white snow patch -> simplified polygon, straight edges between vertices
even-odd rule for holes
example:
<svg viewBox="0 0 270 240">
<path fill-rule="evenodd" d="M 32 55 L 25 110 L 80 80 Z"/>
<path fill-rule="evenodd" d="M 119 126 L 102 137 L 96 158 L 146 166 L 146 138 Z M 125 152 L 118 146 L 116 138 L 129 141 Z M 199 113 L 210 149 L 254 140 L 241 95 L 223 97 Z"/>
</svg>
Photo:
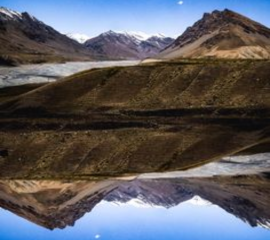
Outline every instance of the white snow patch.
<svg viewBox="0 0 270 240">
<path fill-rule="evenodd" d="M 149 34 L 139 31 L 114 31 L 110 30 L 110 31 L 103 33 L 102 35 L 106 36 L 107 35 L 114 35 L 112 34 L 119 35 L 123 35 L 134 40 L 139 44 L 140 43 L 143 41 L 147 41 L 149 39 L 153 37 L 163 38 L 167 38 L 166 37 L 165 35 L 161 33 L 153 34 Z"/>
<path fill-rule="evenodd" d="M 148 34 L 143 32 L 137 31 L 124 31 L 122 32 L 118 32 L 124 34 L 125 34 L 129 36 L 134 37 L 141 41 L 146 41 L 150 38 L 155 37 L 161 38 L 165 38 L 165 35 L 160 33 L 154 34 Z"/>
<path fill-rule="evenodd" d="M 22 17 L 21 13 L 20 13 L 16 11 L 11 10 L 3 7 L 0 7 L 0 13 L 4 14 L 10 18 L 12 19 L 17 18 L 22 18 Z"/>
<path fill-rule="evenodd" d="M 204 199 L 197 195 L 195 196 L 191 199 L 185 202 L 186 203 L 198 206 L 208 206 L 212 205 L 212 203 Z"/>
<path fill-rule="evenodd" d="M 164 208 L 163 206 L 159 206 L 157 205 L 151 204 L 142 200 L 139 198 L 136 198 L 132 199 L 128 201 L 123 203 L 123 202 L 114 201 L 112 202 L 108 202 L 114 205 L 121 206 L 126 206 L 124 205 L 132 206 L 136 208 Z"/>
<path fill-rule="evenodd" d="M 65 35 L 74 40 L 82 44 L 86 42 L 86 41 L 90 39 L 90 37 L 88 35 L 79 33 L 69 33 L 65 34 Z"/>
</svg>

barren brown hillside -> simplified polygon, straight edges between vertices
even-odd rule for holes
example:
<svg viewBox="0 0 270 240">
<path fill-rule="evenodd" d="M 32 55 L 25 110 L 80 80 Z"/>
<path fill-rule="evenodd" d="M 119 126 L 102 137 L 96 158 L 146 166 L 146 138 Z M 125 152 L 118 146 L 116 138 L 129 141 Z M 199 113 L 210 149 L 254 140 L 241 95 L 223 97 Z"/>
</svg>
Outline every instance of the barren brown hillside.
<svg viewBox="0 0 270 240">
<path fill-rule="evenodd" d="M 269 146 L 269 110 L 270 102 L 269 61 L 224 61 L 185 60 L 187 61 L 149 64 L 139 66 L 86 71 L 50 84 L 40 87 L 16 97 L 6 97 L 0 106 L 1 115 L 0 124 L 0 176 L 7 178 L 84 178 L 132 175 L 144 172 L 157 172 L 178 170 L 197 166 L 233 154 L 260 146 L 266 151 Z"/>
</svg>

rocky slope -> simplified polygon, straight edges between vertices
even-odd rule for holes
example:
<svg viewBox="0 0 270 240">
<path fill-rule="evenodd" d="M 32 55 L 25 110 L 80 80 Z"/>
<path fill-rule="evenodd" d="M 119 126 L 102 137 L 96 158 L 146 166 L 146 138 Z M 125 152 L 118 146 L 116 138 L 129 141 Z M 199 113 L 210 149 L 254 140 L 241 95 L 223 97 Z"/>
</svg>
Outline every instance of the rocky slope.
<svg viewBox="0 0 270 240">
<path fill-rule="evenodd" d="M 190 27 L 167 48 L 161 54 L 156 57 L 161 58 L 167 58 L 171 59 L 178 58 L 200 58 L 204 57 L 211 58 L 222 58 L 261 59 L 270 58 L 270 29 L 239 14 L 226 9 L 223 11 L 215 11 L 210 14 L 208 13 L 204 14 L 203 18 Z"/>
<path fill-rule="evenodd" d="M 263 143 L 269 143 L 270 138 L 269 125 L 270 106 L 269 83 L 269 61 L 189 61 L 149 64 L 130 67 L 119 67 L 86 71 L 36 89 L 17 97 L 6 97 L 0 106 L 0 123 L 0 176 L 6 178 L 46 178 L 51 177 L 82 178 L 92 176 L 98 177 L 181 170 L 207 163 Z"/>
<path fill-rule="evenodd" d="M 28 63 L 51 62 L 69 60 L 82 60 L 91 59 L 91 54 L 85 47 L 73 40 L 55 30 L 51 27 L 40 21 L 26 12 L 20 13 L 1 7 L 0 10 L 0 64 L 10 65 L 20 63 Z"/>
<path fill-rule="evenodd" d="M 108 59 L 142 59 L 153 56 L 157 54 L 166 47 L 172 43 L 174 39 L 160 35 L 152 36 L 148 36 L 144 34 L 137 33 L 121 32 L 108 31 L 94 38 L 87 40 L 84 45 L 96 55 Z"/>
</svg>

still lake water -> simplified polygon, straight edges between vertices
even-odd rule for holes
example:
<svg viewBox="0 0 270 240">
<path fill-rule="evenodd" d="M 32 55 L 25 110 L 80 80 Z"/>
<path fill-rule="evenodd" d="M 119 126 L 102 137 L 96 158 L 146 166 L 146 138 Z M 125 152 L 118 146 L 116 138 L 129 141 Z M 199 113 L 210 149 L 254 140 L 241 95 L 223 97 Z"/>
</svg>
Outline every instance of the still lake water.
<svg viewBox="0 0 270 240">
<path fill-rule="evenodd" d="M 15 239 L 29 240 L 46 239 L 105 239 L 109 240 L 118 239 L 133 240 L 143 239 L 147 240 L 154 239 L 212 239 L 222 239 L 239 240 L 244 239 L 249 240 L 269 239 L 270 235 L 270 231 L 260 227 L 253 228 L 215 205 L 207 206 L 192 205 L 191 203 L 184 203 L 176 207 L 170 209 L 160 208 L 140 208 L 126 204 L 119 206 L 105 202 L 101 202 L 91 213 L 87 213 L 83 218 L 77 221 L 74 227 L 68 227 L 64 230 L 58 229 L 51 231 L 37 225 L 4 210 L 0 210 L 0 222 L 1 226 L 0 235 L 2 240 Z"/>
<path fill-rule="evenodd" d="M 249 239 L 263 240 L 270 239 L 270 183 L 268 169 L 263 174 L 236 176 L 208 176 L 186 177 L 154 178 L 137 178 L 131 181 L 118 180 L 114 179 L 98 181 L 32 181 L 26 180 L 0 181 L 0 240 L 19 239 L 104 239 L 111 240 L 128 239 L 132 240 L 143 239 L 226 239 L 230 240 Z"/>
<path fill-rule="evenodd" d="M 3 87 L 13 86 L 31 83 L 35 83 L 50 82 L 54 81 L 62 77 L 68 76 L 78 72 L 90 69 L 97 68 L 101 68 L 115 66 L 128 66 L 137 65 L 140 61 L 101 61 L 97 62 L 69 62 L 60 64 L 60 63 L 35 64 L 25 65 L 14 67 L 0 67 L 0 88 Z"/>
</svg>

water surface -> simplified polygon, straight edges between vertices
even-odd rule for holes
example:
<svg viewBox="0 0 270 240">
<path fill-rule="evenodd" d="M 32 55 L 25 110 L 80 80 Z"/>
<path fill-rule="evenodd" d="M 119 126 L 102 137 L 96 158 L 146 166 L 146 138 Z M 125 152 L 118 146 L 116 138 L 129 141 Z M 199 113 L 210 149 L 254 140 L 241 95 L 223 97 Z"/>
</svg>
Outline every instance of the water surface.
<svg viewBox="0 0 270 240">
<path fill-rule="evenodd" d="M 139 61 L 100 61 L 96 62 L 69 62 L 60 64 L 58 63 L 36 64 L 24 65 L 16 67 L 0 67 L 0 88 L 3 87 L 21 85 L 31 83 L 36 83 L 49 82 L 54 81 L 62 77 L 68 76 L 78 72 L 90 69 L 97 68 L 101 68 L 115 66 L 130 66 L 135 65 L 139 63 Z"/>
<path fill-rule="evenodd" d="M 0 181 L 0 222 L 1 226 L 0 235 L 2 240 L 15 239 L 124 239 L 229 239 L 269 239 L 270 235 L 270 194 L 269 175 L 265 174 L 258 175 L 234 176 L 221 176 L 198 178 L 138 179 L 131 181 L 114 180 L 94 181 L 31 181 L 27 180 L 7 181 Z"/>
</svg>

